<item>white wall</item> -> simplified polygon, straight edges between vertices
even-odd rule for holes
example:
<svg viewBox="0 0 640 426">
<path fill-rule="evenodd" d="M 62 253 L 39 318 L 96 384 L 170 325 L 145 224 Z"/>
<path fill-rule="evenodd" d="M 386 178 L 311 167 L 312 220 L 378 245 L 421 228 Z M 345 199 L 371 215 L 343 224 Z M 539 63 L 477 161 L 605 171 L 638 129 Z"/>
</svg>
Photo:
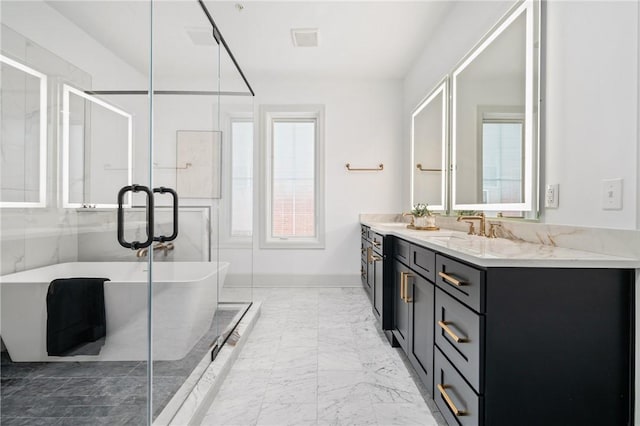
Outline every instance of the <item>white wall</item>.
<svg viewBox="0 0 640 426">
<path fill-rule="evenodd" d="M 548 4 L 546 17 L 547 29 L 547 89 L 544 96 L 547 108 L 543 182 L 560 184 L 560 204 L 557 210 L 545 210 L 543 220 L 548 223 L 570 224 L 627 229 L 636 229 L 638 192 L 637 174 L 638 166 L 638 79 L 638 29 L 639 23 L 638 2 L 563 2 L 553 1 Z M 623 178 L 623 209 L 618 211 L 604 211 L 601 207 L 601 179 Z"/>
<path fill-rule="evenodd" d="M 262 104 L 325 104 L 325 209 L 326 249 L 289 250 L 275 249 L 261 249 L 255 244 L 253 261 L 256 284 L 282 274 L 290 274 L 279 278 L 291 281 L 291 275 L 331 275 L 317 280 L 340 280 L 344 283 L 357 284 L 359 280 L 359 228 L 358 215 L 363 212 L 396 213 L 401 205 L 402 182 L 400 170 L 402 166 L 403 155 L 401 135 L 402 129 L 401 80 L 363 80 L 280 78 L 270 79 L 253 78 L 251 82 L 256 92 L 255 105 L 257 109 Z M 355 167 L 375 167 L 380 163 L 384 163 L 384 172 L 347 172 L 344 163 L 350 163 Z M 295 277 L 300 282 L 305 282 L 305 278 Z"/>
<path fill-rule="evenodd" d="M 637 1 L 568 1 L 550 0 L 543 18 L 546 23 L 546 66 L 543 71 L 546 78 L 546 90 L 543 94 L 543 102 L 546 109 L 542 146 L 541 183 L 560 183 L 560 201 L 558 209 L 542 209 L 541 220 L 546 223 L 629 229 L 640 229 L 640 175 L 637 171 L 640 164 L 639 135 L 639 34 L 640 13 Z M 510 7 L 513 2 L 460 2 L 453 8 L 407 74 L 404 81 L 404 159 L 408 170 L 410 147 L 410 113 L 421 97 L 428 93 L 442 77 L 453 69 L 456 64 Z M 605 212 L 601 207 L 602 179 L 623 178 L 623 210 Z M 403 174 L 403 207 L 409 204 L 409 172 Z"/>
</svg>

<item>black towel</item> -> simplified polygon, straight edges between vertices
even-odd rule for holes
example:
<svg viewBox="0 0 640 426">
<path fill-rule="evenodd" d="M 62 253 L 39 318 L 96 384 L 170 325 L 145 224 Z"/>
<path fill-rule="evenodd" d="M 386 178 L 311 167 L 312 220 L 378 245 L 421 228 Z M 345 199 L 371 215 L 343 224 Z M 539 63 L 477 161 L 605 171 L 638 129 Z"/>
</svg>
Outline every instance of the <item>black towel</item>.
<svg viewBox="0 0 640 426">
<path fill-rule="evenodd" d="M 110 280 L 106 278 L 68 278 L 53 280 L 49 286 L 47 296 L 47 353 L 51 356 L 60 356 L 69 355 L 75 348 L 89 342 L 93 342 L 106 336 L 106 323 L 104 293 L 104 282 Z M 96 349 L 98 354 L 102 345 Z"/>
</svg>

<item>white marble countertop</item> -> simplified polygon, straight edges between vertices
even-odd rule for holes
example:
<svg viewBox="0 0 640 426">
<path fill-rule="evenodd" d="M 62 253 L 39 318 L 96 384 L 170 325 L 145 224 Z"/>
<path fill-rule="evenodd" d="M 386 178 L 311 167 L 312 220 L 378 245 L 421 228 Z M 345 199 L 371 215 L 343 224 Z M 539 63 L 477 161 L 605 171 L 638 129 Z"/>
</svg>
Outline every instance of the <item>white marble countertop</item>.
<svg viewBox="0 0 640 426">
<path fill-rule="evenodd" d="M 445 229 L 436 231 L 407 230 L 406 223 L 392 222 L 375 222 L 361 221 L 362 224 L 371 227 L 374 231 L 384 235 L 393 235 L 416 244 L 483 267 L 520 267 L 591 268 L 640 268 L 640 259 L 615 256 L 585 251 L 512 240 L 501 238 L 492 239 L 484 237 L 468 235 L 464 232 Z"/>
</svg>

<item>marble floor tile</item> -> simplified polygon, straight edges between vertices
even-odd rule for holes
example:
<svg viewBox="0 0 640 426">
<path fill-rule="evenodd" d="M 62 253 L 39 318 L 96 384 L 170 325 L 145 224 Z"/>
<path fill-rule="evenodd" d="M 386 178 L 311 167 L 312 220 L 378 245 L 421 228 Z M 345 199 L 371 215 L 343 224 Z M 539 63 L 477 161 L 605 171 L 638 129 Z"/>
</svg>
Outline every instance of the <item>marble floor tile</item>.
<svg viewBox="0 0 640 426">
<path fill-rule="evenodd" d="M 311 369 L 307 370 L 299 370 L 274 370 L 271 376 L 264 395 L 264 402 L 269 403 L 289 404 L 308 403 L 316 403 L 318 396 L 318 377 L 317 372 Z"/>
<path fill-rule="evenodd" d="M 356 401 L 347 399 L 318 400 L 318 425 L 378 425 L 371 402 L 367 400 L 362 401 L 358 400 Z"/>
<path fill-rule="evenodd" d="M 335 345 L 319 344 L 317 355 L 318 359 L 317 365 L 319 371 L 324 370 L 332 370 L 363 371 L 363 365 L 359 357 L 358 351 L 348 346 Z"/>
<path fill-rule="evenodd" d="M 437 426 L 437 423 L 430 411 L 424 403 L 374 403 L 373 407 L 378 424 L 390 426 Z"/>
<path fill-rule="evenodd" d="M 434 406 L 432 410 L 424 400 L 425 390 L 416 386 L 407 360 L 398 348 L 392 348 L 382 333 L 371 309 L 371 303 L 362 288 L 261 288 L 255 290 L 254 299 L 263 301 L 261 316 L 205 418 L 204 425 L 380 425 L 446 425 Z"/>
<path fill-rule="evenodd" d="M 318 369 L 318 356 L 317 345 L 314 347 L 303 347 L 305 346 L 291 347 L 281 346 L 278 352 L 275 356 L 275 361 L 273 367 L 273 371 L 281 370 L 285 370 L 292 374 L 294 370 L 315 371 Z"/>
<path fill-rule="evenodd" d="M 317 403 L 283 404 L 265 402 L 262 406 L 257 422 L 257 426 L 315 426 L 317 423 Z"/>
<path fill-rule="evenodd" d="M 251 426 L 256 424 L 259 416 L 262 403 L 262 398 L 248 398 L 222 399 L 217 396 L 200 424 L 203 426 Z"/>
</svg>

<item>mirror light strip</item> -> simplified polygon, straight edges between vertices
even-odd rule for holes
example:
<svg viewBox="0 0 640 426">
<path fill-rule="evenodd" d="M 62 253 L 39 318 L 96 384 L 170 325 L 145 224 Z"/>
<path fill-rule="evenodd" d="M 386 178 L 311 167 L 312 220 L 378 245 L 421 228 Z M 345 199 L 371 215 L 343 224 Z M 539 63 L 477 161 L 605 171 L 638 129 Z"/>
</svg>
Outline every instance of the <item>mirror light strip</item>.
<svg viewBox="0 0 640 426">
<path fill-rule="evenodd" d="M 452 163 L 453 167 L 452 174 L 452 210 L 519 211 L 531 211 L 533 207 L 533 197 L 534 177 L 533 173 L 534 137 L 533 127 L 534 103 L 538 100 L 534 99 L 534 78 L 533 74 L 534 60 L 534 7 L 533 0 L 525 0 L 495 29 L 491 33 L 452 73 Z M 473 204 L 461 204 L 456 202 L 457 170 L 457 149 L 456 145 L 457 135 L 456 125 L 457 121 L 456 109 L 457 87 L 457 76 L 518 18 L 525 12 L 526 25 L 525 72 L 525 126 L 525 157 L 533 160 L 525 162 L 525 180 L 524 203 Z"/>
<path fill-rule="evenodd" d="M 40 79 L 40 89 L 39 136 L 40 140 L 39 153 L 39 196 L 37 202 L 6 202 L 0 201 L 0 207 L 19 208 L 39 208 L 46 207 L 47 201 L 46 199 L 47 195 L 46 187 L 47 183 L 47 76 L 44 74 L 3 55 L 0 55 L 0 62 L 15 68 Z"/>
</svg>

